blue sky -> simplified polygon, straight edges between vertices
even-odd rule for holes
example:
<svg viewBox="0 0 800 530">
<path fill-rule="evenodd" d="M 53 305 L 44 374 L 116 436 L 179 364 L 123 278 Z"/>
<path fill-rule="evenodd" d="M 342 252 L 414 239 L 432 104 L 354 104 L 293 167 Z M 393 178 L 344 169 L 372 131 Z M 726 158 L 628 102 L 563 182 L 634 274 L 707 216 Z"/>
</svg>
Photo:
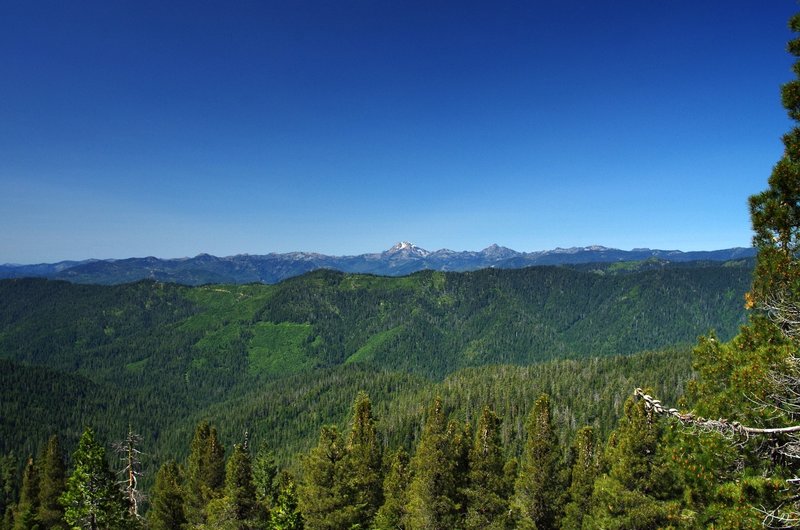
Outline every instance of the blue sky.
<svg viewBox="0 0 800 530">
<path fill-rule="evenodd" d="M 597 244 L 621 248 L 710 249 L 750 245 L 747 197 L 762 189 L 782 150 L 780 137 L 791 125 L 780 104 L 779 85 L 791 79 L 787 20 L 798 8 L 793 1 L 659 1 L 399 2 L 395 1 L 137 2 L 1 2 L 0 10 L 0 262 L 28 263 L 91 258 L 252 254 L 301 250 L 341 255 L 380 251 L 403 239 L 429 249 L 479 250 L 494 242 L 522 251 Z"/>
</svg>

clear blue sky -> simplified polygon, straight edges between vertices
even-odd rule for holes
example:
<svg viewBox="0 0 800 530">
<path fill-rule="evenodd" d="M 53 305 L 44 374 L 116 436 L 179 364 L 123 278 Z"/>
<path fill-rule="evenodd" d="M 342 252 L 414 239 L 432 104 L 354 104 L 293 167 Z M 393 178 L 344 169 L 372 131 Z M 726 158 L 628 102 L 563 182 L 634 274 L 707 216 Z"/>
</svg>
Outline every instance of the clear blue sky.
<svg viewBox="0 0 800 530">
<path fill-rule="evenodd" d="M 708 249 L 750 245 L 747 197 L 762 189 L 782 150 L 780 137 L 791 125 L 779 101 L 779 84 L 791 79 L 787 20 L 799 7 L 791 0 L 736 0 L 449 2 L 375 0 L 214 2 L 76 1 L 0 2 L 0 262 L 28 263 L 91 258 L 252 254 L 306 250 L 338 255 L 380 251 L 403 239 L 429 249 L 478 250 L 495 242 L 521 251 L 599 244 L 621 248 Z"/>
</svg>

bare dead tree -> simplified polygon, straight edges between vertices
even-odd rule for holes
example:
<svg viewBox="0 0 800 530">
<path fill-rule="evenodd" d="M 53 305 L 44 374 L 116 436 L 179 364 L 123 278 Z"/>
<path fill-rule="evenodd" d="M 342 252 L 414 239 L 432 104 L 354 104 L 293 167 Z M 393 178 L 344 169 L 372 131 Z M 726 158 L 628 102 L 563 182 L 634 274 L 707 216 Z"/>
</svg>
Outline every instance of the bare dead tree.
<svg viewBox="0 0 800 530">
<path fill-rule="evenodd" d="M 139 507 L 144 499 L 144 494 L 138 488 L 138 483 L 139 479 L 143 474 L 141 470 L 141 457 L 143 453 L 137 447 L 142 443 L 142 437 L 138 434 L 134 433 L 130 427 L 124 440 L 113 444 L 114 451 L 118 454 L 123 466 L 119 473 L 122 477 L 119 483 L 125 495 L 129 505 L 129 514 L 135 518 L 140 518 Z"/>
</svg>

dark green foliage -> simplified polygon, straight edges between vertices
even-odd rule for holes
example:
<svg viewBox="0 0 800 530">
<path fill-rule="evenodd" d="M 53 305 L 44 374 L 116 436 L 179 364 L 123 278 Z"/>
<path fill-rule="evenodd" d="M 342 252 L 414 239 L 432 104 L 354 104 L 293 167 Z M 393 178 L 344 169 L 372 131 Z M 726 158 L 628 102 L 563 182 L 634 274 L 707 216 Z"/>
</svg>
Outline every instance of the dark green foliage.
<svg viewBox="0 0 800 530">
<path fill-rule="evenodd" d="M 37 519 L 41 530 L 59 530 L 65 528 L 63 520 L 64 509 L 59 500 L 65 489 L 66 474 L 63 454 L 58 436 L 50 436 L 44 451 L 39 460 L 40 469 L 39 492 L 39 509 Z"/>
<path fill-rule="evenodd" d="M 591 511 L 591 501 L 594 485 L 599 469 L 598 450 L 592 427 L 584 427 L 577 432 L 572 448 L 573 460 L 570 476 L 570 485 L 566 493 L 567 502 L 564 516 L 561 522 L 561 528 L 565 530 L 581 530 L 584 515 Z"/>
<path fill-rule="evenodd" d="M 625 415 L 606 449 L 605 457 L 610 466 L 609 471 L 595 482 L 592 501 L 593 511 L 590 518 L 584 518 L 584 524 L 589 521 L 589 526 L 595 528 L 642 530 L 663 528 L 678 522 L 680 507 L 676 499 L 680 498 L 681 488 L 676 476 L 667 462 L 661 421 L 646 412 L 643 402 L 636 402 L 632 396 L 625 404 Z"/>
<path fill-rule="evenodd" d="M 509 499 L 513 486 L 506 477 L 504 454 L 500 436 L 500 420 L 489 408 L 485 407 L 478 422 L 475 440 L 469 455 L 468 489 L 466 490 L 467 510 L 464 528 L 468 530 L 477 530 L 481 529 L 500 530 L 512 527 L 509 515 Z"/>
<path fill-rule="evenodd" d="M 192 429 L 199 418 L 210 418 L 221 427 L 220 433 L 201 423 L 188 453 L 185 482 L 185 517 L 195 525 L 226 527 L 241 520 L 226 482 L 223 445 L 252 425 L 253 439 L 273 447 L 280 465 L 293 465 L 293 455 L 306 451 L 323 423 L 332 422 L 349 435 L 344 439 L 329 428 L 307 460 L 299 494 L 302 508 L 308 508 L 309 528 L 400 527 L 416 528 L 503 527 L 503 520 L 485 515 L 499 510 L 517 473 L 512 462 L 503 467 L 503 455 L 521 456 L 526 438 L 524 424 L 537 394 L 553 395 L 550 424 L 553 437 L 568 441 L 578 427 L 590 424 L 601 437 L 613 428 L 625 397 L 635 385 L 656 384 L 659 397 L 673 403 L 689 375 L 688 354 L 679 350 L 617 358 L 607 354 L 634 352 L 648 344 L 687 342 L 710 325 L 722 322 L 720 336 L 728 337 L 741 318 L 738 300 L 746 268 L 713 266 L 672 268 L 617 275 L 552 268 L 463 274 L 420 273 L 411 277 L 390 279 L 320 272 L 276 286 L 217 286 L 193 289 L 149 283 L 115 287 L 73 286 L 56 282 L 0 282 L 0 291 L 8 303 L 0 307 L 0 356 L 13 360 L 0 360 L 0 449 L 35 454 L 52 432 L 61 433 L 68 449 L 75 447 L 79 425 L 91 420 L 105 437 L 134 423 L 145 435 L 144 448 L 157 465 L 168 457 L 184 459 Z M 260 510 L 270 508 L 274 524 L 299 525 L 292 503 L 294 486 L 276 489 L 274 460 L 253 460 L 253 496 Z M 447 421 L 444 409 L 460 420 L 475 421 L 486 404 L 501 418 L 495 433 L 500 459 L 468 457 L 476 439 L 463 421 Z M 413 465 L 398 463 L 384 482 L 380 465 L 382 448 L 416 450 Z M 696 484 L 693 493 L 694 510 L 733 497 L 731 491 L 707 491 Z M 436 414 L 430 413 L 421 435 L 419 403 L 430 403 L 438 393 L 440 421 L 430 423 Z M 349 401 L 359 388 L 368 391 L 374 402 L 359 396 L 353 409 L 351 429 L 345 431 Z M 523 366 L 490 363 L 526 363 L 568 355 L 581 358 Z M 530 459 L 522 458 L 519 477 L 531 475 Z M 7 498 L 15 502 L 20 479 L 13 479 Z M 718 390 L 734 402 L 734 388 Z M 566 488 L 561 473 L 551 483 Z M 71 407 L 52 407 L 53 402 L 74 403 Z M 550 524 L 557 520 L 558 500 Z"/>
<path fill-rule="evenodd" d="M 3 518 L 2 525 L 0 527 L 3 530 L 12 530 L 14 525 L 14 520 L 13 509 L 10 505 L 5 511 Z"/>
<path fill-rule="evenodd" d="M 198 527 L 211 530 L 248 530 L 255 527 L 257 523 L 256 519 L 259 514 L 256 508 L 255 488 L 253 482 L 251 457 L 245 444 L 235 444 L 226 466 L 224 496 L 211 498 L 204 510 L 208 521 Z"/>
<path fill-rule="evenodd" d="M 368 528 L 378 509 L 383 502 L 382 487 L 383 480 L 382 469 L 382 448 L 378 438 L 372 413 L 371 403 L 366 393 L 360 392 L 356 397 L 353 407 L 352 424 L 341 471 L 344 492 L 347 497 L 347 502 L 353 513 L 348 523 L 351 527 Z"/>
<path fill-rule="evenodd" d="M 359 392 L 353 406 L 351 427 L 348 439 L 344 443 L 335 427 L 323 427 L 319 443 L 304 460 L 304 481 L 300 491 L 300 502 L 307 528 L 368 528 L 383 501 L 382 488 L 382 450 L 375 427 L 370 400 L 365 393 Z"/>
<path fill-rule="evenodd" d="M 560 447 L 552 421 L 552 415 L 549 397 L 543 394 L 535 403 L 527 424 L 527 439 L 515 485 L 513 505 L 518 518 L 518 529 L 546 529 L 555 528 L 562 511 L 560 504 L 563 485 L 559 483 L 559 466 L 561 459 Z"/>
<path fill-rule="evenodd" d="M 441 398 L 437 397 L 429 410 L 416 452 L 411 463 L 413 476 L 408 495 L 409 501 L 406 528 L 413 530 L 421 529 L 434 530 L 455 528 L 459 526 L 462 506 L 457 502 L 461 494 L 458 490 L 459 477 L 456 476 L 456 469 L 459 463 L 458 447 L 454 445 L 455 440 L 450 436 L 454 434 L 453 424 L 448 425 Z"/>
<path fill-rule="evenodd" d="M 12 454 L 0 456 L 0 507 L 3 517 L 2 530 L 10 530 L 13 526 L 13 510 L 16 499 L 18 484 L 15 476 L 17 468 L 17 460 Z"/>
<path fill-rule="evenodd" d="M 129 528 L 130 524 L 127 504 L 120 490 L 116 485 L 115 478 L 106 461 L 105 450 L 96 440 L 93 431 L 87 428 L 81 436 L 78 447 L 73 455 L 73 471 L 67 481 L 67 488 L 60 500 L 65 509 L 65 520 L 71 528 L 79 528 L 88 530 Z"/>
<path fill-rule="evenodd" d="M 755 305 L 767 309 L 776 316 L 796 306 L 800 289 L 800 274 L 797 267 L 797 257 L 800 250 L 800 129 L 796 126 L 783 137 L 784 153 L 774 168 L 768 182 L 770 188 L 750 198 L 751 222 L 755 233 L 753 241 L 758 253 L 751 300 Z M 800 61 L 796 61 L 794 68 L 797 78 L 782 86 L 782 101 L 790 116 L 796 123 L 800 118 Z M 800 37 L 789 42 L 788 50 L 796 57 L 800 57 Z M 791 29 L 796 33 L 800 30 L 800 15 L 795 15 L 790 22 Z"/>
<path fill-rule="evenodd" d="M 14 530 L 32 530 L 37 524 L 36 515 L 38 511 L 39 489 L 39 473 L 31 456 L 28 460 L 24 470 L 19 501 L 16 508 L 14 518 Z"/>
<path fill-rule="evenodd" d="M 151 506 L 148 512 L 148 525 L 151 530 L 183 530 L 188 522 L 185 513 L 184 506 L 185 500 L 182 485 L 184 481 L 180 467 L 173 461 L 168 461 L 160 467 L 156 476 L 151 498 Z"/>
<path fill-rule="evenodd" d="M 406 525 L 408 498 L 408 489 L 412 478 L 409 454 L 402 448 L 393 454 L 390 460 L 390 466 L 383 484 L 384 503 L 377 512 L 373 526 L 377 530 L 405 530 Z"/>
<path fill-rule="evenodd" d="M 464 367 L 503 363 L 525 364 L 560 357 L 630 353 L 646 347 L 694 342 L 695 336 L 713 326 L 723 339 L 732 335 L 744 316 L 738 302 L 747 287 L 748 267 L 715 265 L 672 267 L 623 275 L 558 268 L 536 268 L 514 271 L 483 271 L 466 274 L 420 273 L 403 279 L 319 272 L 278 285 L 184 287 L 148 282 L 108 287 L 38 280 L 0 281 L 0 425 L 0 453 L 35 454 L 53 432 L 59 434 L 67 450 L 73 450 L 84 424 L 97 425 L 99 436 L 110 438 L 132 426 L 143 435 L 142 450 L 155 458 L 146 463 L 143 487 L 150 487 L 162 454 L 186 457 L 186 440 L 199 419 L 213 417 L 220 425 L 222 438 L 232 440 L 245 429 L 252 429 L 254 440 L 269 442 L 281 464 L 308 448 L 322 424 L 332 421 L 344 428 L 349 403 L 358 388 L 369 392 L 390 441 L 410 448 L 416 404 L 440 392 L 452 407 L 451 390 L 435 388 L 427 376 L 460 378 Z M 609 401 L 584 400 L 595 410 L 564 423 L 572 430 L 585 422 L 609 430 L 622 401 L 617 395 Z M 521 431 L 505 403 L 470 399 L 478 404 L 461 417 L 477 416 L 484 402 L 492 402 L 504 421 L 504 444 L 512 430 Z M 480 392 L 523 392 L 497 386 Z M 75 403 L 71 407 L 52 408 L 52 402 Z M 585 408 L 565 405 L 568 415 Z M 617 403 L 615 413 L 609 413 L 608 402 Z"/>
<path fill-rule="evenodd" d="M 620 276 L 596 274 L 561 268 L 540 267 L 514 271 L 488 270 L 459 274 L 424 272 L 405 278 L 369 278 L 322 271 L 281 283 L 256 318 L 276 322 L 311 323 L 317 338 L 309 347 L 309 353 L 325 365 L 372 360 L 385 366 L 440 377 L 461 367 L 498 363 L 522 364 L 558 357 L 631 353 L 645 349 L 694 342 L 698 331 L 713 327 L 730 337 L 744 320 L 740 301 L 749 283 L 749 268 L 716 266 L 709 268 L 672 268 Z M 711 314 L 724 315 L 725 322 L 708 320 Z"/>
<path fill-rule="evenodd" d="M 262 443 L 256 453 L 253 459 L 253 482 L 256 501 L 259 505 L 258 510 L 268 515 L 270 511 L 277 501 L 280 490 L 276 482 L 278 474 L 278 467 L 274 455 L 266 443 Z"/>
<path fill-rule="evenodd" d="M 224 449 L 217 437 L 217 430 L 204 421 L 197 425 L 192 443 L 188 460 L 185 493 L 186 504 L 185 509 L 186 517 L 190 524 L 198 525 L 204 523 L 207 518 L 205 508 L 211 500 L 221 498 L 225 479 L 225 472 Z"/>
<path fill-rule="evenodd" d="M 253 516 L 256 502 L 256 494 L 253 479 L 252 463 L 250 454 L 246 446 L 237 444 L 233 447 L 233 452 L 229 458 L 226 466 L 225 495 L 232 508 L 236 521 L 245 522 Z"/>
<path fill-rule="evenodd" d="M 345 451 L 345 447 L 338 430 L 332 426 L 326 426 L 321 430 L 318 444 L 303 461 L 303 483 L 299 491 L 299 502 L 306 528 L 310 530 L 334 530 L 348 528 L 350 507 L 346 506 L 346 497 L 343 493 L 340 479 Z"/>
<path fill-rule="evenodd" d="M 765 514 L 752 508 L 786 505 L 792 494 L 785 480 L 792 477 L 794 465 L 773 449 L 787 442 L 785 438 L 738 440 L 737 447 L 731 447 L 730 441 L 715 433 L 678 432 L 671 441 L 672 460 L 677 463 L 689 509 L 696 513 L 698 521 L 705 526 L 746 528 L 760 526 Z M 767 415 L 761 403 L 769 401 L 778 404 L 775 381 L 792 373 L 794 369 L 788 361 L 797 347 L 786 339 L 777 327 L 761 316 L 755 316 L 749 325 L 742 327 L 740 334 L 729 343 L 722 343 L 713 336 L 701 339 L 694 353 L 697 377 L 688 385 L 687 400 L 695 414 L 705 417 L 726 418 L 749 426 L 766 427 L 781 427 L 793 424 L 792 416 L 772 407 Z M 763 458 L 764 451 L 771 453 L 770 458 Z"/>
<path fill-rule="evenodd" d="M 299 510 L 295 482 L 289 473 L 282 471 L 279 477 L 277 486 L 278 490 L 278 495 L 274 506 L 270 513 L 269 520 L 270 530 L 304 530 L 304 524 L 303 518 Z"/>
</svg>

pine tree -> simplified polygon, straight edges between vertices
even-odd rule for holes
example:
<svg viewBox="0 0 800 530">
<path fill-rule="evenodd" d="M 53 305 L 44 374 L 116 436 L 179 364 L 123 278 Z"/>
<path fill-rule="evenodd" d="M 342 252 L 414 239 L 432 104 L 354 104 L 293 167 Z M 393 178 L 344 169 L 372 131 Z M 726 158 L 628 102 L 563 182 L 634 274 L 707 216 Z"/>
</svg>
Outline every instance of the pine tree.
<svg viewBox="0 0 800 530">
<path fill-rule="evenodd" d="M 150 530 L 183 530 L 188 525 L 184 509 L 184 494 L 182 486 L 183 480 L 182 473 L 178 465 L 173 461 L 168 461 L 159 468 L 155 478 L 155 483 L 152 494 L 151 505 L 147 515 Z"/>
<path fill-rule="evenodd" d="M 341 480 L 348 510 L 352 511 L 346 523 L 351 527 L 368 528 L 383 500 L 382 481 L 382 450 L 379 442 L 372 415 L 371 403 L 366 393 L 360 391 L 354 403 L 351 430 L 341 468 Z"/>
<path fill-rule="evenodd" d="M 12 506 L 8 506 L 5 511 L 2 522 L 2 526 L 0 526 L 3 530 L 13 530 L 14 522 L 14 516 L 13 511 L 14 511 Z"/>
<path fill-rule="evenodd" d="M 271 511 L 269 520 L 270 524 L 269 528 L 273 530 L 303 530 L 304 526 L 303 518 L 298 507 L 298 500 L 296 488 L 294 480 L 288 472 L 284 471 L 280 475 L 278 481 L 278 495 L 274 507 Z"/>
<path fill-rule="evenodd" d="M 414 530 L 440 530 L 456 528 L 460 525 L 459 515 L 461 507 L 457 502 L 458 494 L 455 473 L 457 462 L 452 440 L 448 438 L 447 420 L 444 412 L 441 398 L 437 397 L 429 411 L 424 428 L 411 465 L 414 476 L 409 487 L 409 501 L 406 528 Z"/>
<path fill-rule="evenodd" d="M 346 496 L 344 494 L 339 479 L 343 460 L 345 456 L 345 447 L 338 430 L 335 426 L 326 426 L 321 429 L 319 441 L 303 462 L 303 482 L 299 492 L 299 501 L 306 527 L 310 530 L 337 530 L 348 528 L 349 515 Z"/>
<path fill-rule="evenodd" d="M 191 445 L 188 463 L 185 492 L 186 505 L 185 509 L 186 517 L 190 524 L 197 525 L 205 523 L 206 519 L 206 508 L 211 500 L 221 497 L 225 479 L 225 471 L 224 448 L 218 440 L 216 429 L 211 427 L 207 422 L 203 421 L 197 426 Z"/>
<path fill-rule="evenodd" d="M 410 459 L 408 454 L 402 447 L 392 456 L 390 467 L 383 484 L 384 502 L 377 512 L 373 526 L 377 530 L 405 530 L 406 524 L 408 497 L 408 490 L 411 479 Z"/>
<path fill-rule="evenodd" d="M 462 423 L 453 419 L 448 422 L 446 438 L 452 443 L 450 450 L 453 460 L 453 470 L 454 488 L 453 499 L 457 512 L 457 520 L 460 526 L 466 517 L 467 507 L 467 492 L 469 484 L 470 460 L 469 456 L 473 443 L 473 432 L 470 422 Z"/>
<path fill-rule="evenodd" d="M 279 491 L 276 482 L 278 475 L 278 467 L 275 460 L 275 456 L 266 444 L 261 444 L 253 459 L 253 479 L 257 501 L 268 511 L 276 501 Z"/>
<path fill-rule="evenodd" d="M 797 265 L 800 248 L 800 127 L 796 126 L 783 137 L 784 153 L 774 168 L 768 182 L 769 188 L 762 193 L 752 196 L 749 201 L 752 225 L 755 233 L 753 242 L 758 251 L 753 287 L 748 301 L 753 305 L 766 310 L 789 336 L 797 336 L 800 330 L 797 317 L 800 310 L 800 269 Z M 797 78 L 785 84 L 781 89 L 782 102 L 792 120 L 800 122 L 800 60 L 797 60 L 793 68 Z M 800 58 L 800 37 L 789 41 L 788 50 L 795 58 Z M 789 27 L 796 33 L 800 32 L 800 14 L 791 17 Z"/>
<path fill-rule="evenodd" d="M 39 510 L 37 517 L 41 530 L 59 530 L 65 528 L 63 519 L 65 510 L 58 500 L 65 490 L 65 466 L 62 451 L 58 437 L 54 435 L 50 438 L 46 447 L 39 460 L 40 466 Z"/>
<path fill-rule="evenodd" d="M 551 421 L 551 409 L 548 395 L 542 395 L 535 403 L 527 423 L 527 439 L 523 454 L 515 487 L 513 505 L 519 519 L 518 524 L 519 529 L 534 529 L 542 530 L 555 528 L 561 513 L 560 498 L 562 487 L 559 481 L 559 465 L 561 458 L 559 443 Z"/>
<path fill-rule="evenodd" d="M 677 522 L 681 507 L 676 500 L 681 490 L 677 478 L 666 461 L 665 454 L 661 447 L 662 441 L 661 423 L 647 412 L 643 403 L 635 401 L 632 396 L 625 404 L 625 414 L 621 421 L 611 444 L 606 448 L 606 457 L 610 465 L 609 472 L 596 480 L 592 500 L 593 509 L 591 517 L 584 517 L 584 527 L 640 530 L 663 528 Z"/>
<path fill-rule="evenodd" d="M 17 467 L 16 459 L 13 454 L 8 454 L 0 457 L 0 509 L 3 515 L 3 530 L 9 530 L 13 528 L 13 505 L 15 500 L 16 478 L 15 476 Z"/>
<path fill-rule="evenodd" d="M 65 509 L 65 519 L 70 527 L 89 530 L 112 529 L 121 529 L 129 526 L 128 507 L 122 494 L 115 482 L 115 478 L 106 461 L 105 450 L 95 439 L 94 432 L 88 427 L 80 438 L 78 447 L 73 455 L 74 470 L 67 481 L 67 489 L 61 497 L 61 502 Z"/>
<path fill-rule="evenodd" d="M 23 473 L 22 487 L 20 491 L 20 498 L 15 511 L 13 530 L 32 530 L 37 524 L 36 515 L 38 511 L 39 483 L 39 476 L 33 458 L 29 457 Z"/>
<path fill-rule="evenodd" d="M 237 521 L 242 522 L 248 521 L 253 514 L 256 501 L 255 488 L 253 482 L 252 463 L 250 454 L 245 444 L 236 444 L 226 466 L 225 497 L 231 503 L 233 512 Z"/>
<path fill-rule="evenodd" d="M 509 528 L 511 523 L 508 516 L 510 493 L 504 470 L 505 462 L 500 436 L 500 420 L 493 411 L 485 407 L 479 420 L 474 444 L 469 454 L 469 477 L 467 493 L 467 513 L 464 527 L 468 530 L 477 530 L 482 529 L 499 530 Z"/>
<path fill-rule="evenodd" d="M 591 501 L 594 485 L 598 472 L 598 460 L 597 449 L 594 437 L 594 430 L 590 427 L 585 427 L 577 432 L 573 446 L 574 461 L 571 469 L 570 484 L 567 494 L 567 503 L 565 507 L 565 514 L 561 522 L 561 529 L 566 530 L 580 530 L 581 528 L 584 514 L 589 513 L 591 509 Z"/>
</svg>

